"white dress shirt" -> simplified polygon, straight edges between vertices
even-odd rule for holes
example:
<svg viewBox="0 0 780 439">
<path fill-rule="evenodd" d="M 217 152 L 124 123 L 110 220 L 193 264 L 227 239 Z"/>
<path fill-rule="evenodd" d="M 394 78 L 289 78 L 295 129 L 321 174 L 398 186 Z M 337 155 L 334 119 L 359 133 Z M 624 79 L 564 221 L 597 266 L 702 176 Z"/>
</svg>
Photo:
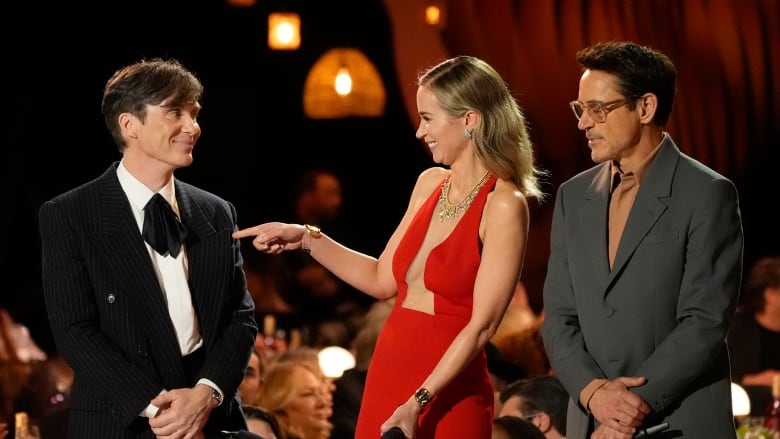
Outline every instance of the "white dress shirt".
<svg viewBox="0 0 780 439">
<path fill-rule="evenodd" d="M 179 345 L 183 356 L 190 354 L 200 348 L 203 343 L 196 314 L 191 299 L 191 293 L 188 283 L 188 260 L 186 254 L 186 249 L 184 245 L 176 258 L 168 254 L 160 255 L 146 242 L 147 248 L 168 308 L 169 314 L 174 327 Z M 117 176 L 121 186 L 129 199 L 133 214 L 139 227 L 139 234 L 143 232 L 144 208 L 155 193 L 129 173 L 121 161 L 117 169 Z M 174 181 L 173 177 L 159 192 L 162 197 L 168 201 L 176 215 L 180 217 L 180 213 L 175 195 Z M 156 415 L 158 408 L 150 404 L 140 415 L 151 418 Z M 198 382 L 208 385 L 224 396 L 218 386 L 210 380 L 202 378 Z"/>
</svg>

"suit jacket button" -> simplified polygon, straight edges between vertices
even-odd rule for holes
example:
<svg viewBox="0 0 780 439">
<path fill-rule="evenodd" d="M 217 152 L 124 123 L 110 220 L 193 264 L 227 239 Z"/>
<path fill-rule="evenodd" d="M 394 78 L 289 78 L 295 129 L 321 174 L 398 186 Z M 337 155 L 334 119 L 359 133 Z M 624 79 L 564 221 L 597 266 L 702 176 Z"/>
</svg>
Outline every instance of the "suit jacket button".
<svg viewBox="0 0 780 439">
<path fill-rule="evenodd" d="M 606 305 L 604 309 L 605 314 L 608 318 L 609 317 L 613 316 L 615 311 L 614 308 L 608 305 Z"/>
<path fill-rule="evenodd" d="M 116 299 L 114 294 L 108 294 L 107 298 L 107 302 L 111 304 L 113 304 L 114 303 Z"/>
</svg>

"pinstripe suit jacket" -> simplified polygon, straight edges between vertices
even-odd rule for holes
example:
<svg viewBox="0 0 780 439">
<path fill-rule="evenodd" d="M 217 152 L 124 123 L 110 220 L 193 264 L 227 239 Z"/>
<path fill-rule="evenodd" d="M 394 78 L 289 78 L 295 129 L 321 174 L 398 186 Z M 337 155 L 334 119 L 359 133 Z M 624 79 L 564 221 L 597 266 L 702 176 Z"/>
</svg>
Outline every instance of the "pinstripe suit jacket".
<svg viewBox="0 0 780 439">
<path fill-rule="evenodd" d="M 645 426 L 666 421 L 671 425 L 663 437 L 711 438 L 735 438 L 731 408 L 729 366 L 724 340 L 737 303 L 742 269 L 743 236 L 737 191 L 730 181 L 680 152 L 668 134 L 642 181 L 620 242 L 613 269 L 609 268 L 607 252 L 607 224 L 610 172 L 609 162 L 588 169 L 558 187 L 551 234 L 551 251 L 544 288 L 543 341 L 553 369 L 572 396 L 566 433 L 569 439 L 585 439 L 589 415 L 577 401 L 581 389 L 595 378 L 613 379 L 620 376 L 645 376 L 648 383 L 633 389 L 653 410 Z"/>
<path fill-rule="evenodd" d="M 253 346 L 257 328 L 253 315 L 253 303 L 246 287 L 239 244 L 230 235 L 236 227 L 236 212 L 231 204 L 207 192 L 177 180 L 175 186 L 182 220 L 190 232 L 186 242 L 189 265 L 189 283 L 204 342 L 205 357 L 197 376 L 190 376 L 185 370 L 171 320 L 150 258 L 127 199 L 118 181 L 115 162 L 101 177 L 43 203 L 39 214 L 42 249 L 43 288 L 49 319 L 58 349 L 74 370 L 68 438 L 80 439 L 153 438 L 147 419 L 137 417 L 151 400 L 164 389 L 192 387 L 199 378 L 209 378 L 225 392 L 225 402 L 213 411 L 207 427 L 237 429 L 225 421 L 241 414 L 235 395 Z"/>
</svg>

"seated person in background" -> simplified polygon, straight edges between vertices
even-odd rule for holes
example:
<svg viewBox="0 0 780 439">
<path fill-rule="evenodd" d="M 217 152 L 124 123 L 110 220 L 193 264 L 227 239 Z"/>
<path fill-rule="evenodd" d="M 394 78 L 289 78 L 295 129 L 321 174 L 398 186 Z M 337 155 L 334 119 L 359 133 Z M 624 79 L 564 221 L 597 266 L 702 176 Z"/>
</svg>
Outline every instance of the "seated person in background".
<svg viewBox="0 0 780 439">
<path fill-rule="evenodd" d="M 264 389 L 259 401 L 259 405 L 271 411 L 276 417 L 279 422 L 281 429 L 288 439 L 329 439 L 332 426 L 328 419 L 329 414 L 324 389 L 320 378 L 311 368 L 301 361 L 274 361 L 269 364 L 264 376 Z"/>
<path fill-rule="evenodd" d="M 506 389 L 501 393 L 500 399 L 502 406 L 499 416 L 515 416 L 528 420 L 541 430 L 546 439 L 564 439 L 566 434 L 566 419 L 569 396 L 565 389 L 557 378 L 553 376 L 542 375 L 516 381 L 508 385 Z"/>
<path fill-rule="evenodd" d="M 732 323 L 727 339 L 731 365 L 732 381 L 745 387 L 751 400 L 751 411 L 759 416 L 771 399 L 771 391 L 772 377 L 780 372 L 780 257 L 763 257 L 753 264 L 743 288 L 740 306 Z"/>
<path fill-rule="evenodd" d="M 248 363 L 243 380 L 239 383 L 238 392 L 243 405 L 252 405 L 257 403 L 263 386 L 262 376 L 264 369 L 262 359 L 257 349 L 253 350 Z"/>
<path fill-rule="evenodd" d="M 242 407 L 247 420 L 248 431 L 259 436 L 263 439 L 287 439 L 283 433 L 276 417 L 272 412 L 264 408 L 257 406 L 244 404 Z"/>
<path fill-rule="evenodd" d="M 354 288 L 334 275 L 310 255 L 303 252 L 287 252 L 282 256 L 289 271 L 285 285 L 287 296 L 305 322 L 305 332 L 311 337 L 305 341 L 309 346 L 322 347 L 333 344 L 347 348 L 358 328 L 351 324 L 350 316 L 357 311 L 360 315 L 364 314 L 374 299 Z M 295 187 L 293 210 L 289 218 L 291 222 L 319 226 L 332 237 L 364 252 L 367 245 L 356 231 L 359 227 L 349 217 L 345 204 L 341 178 L 334 170 L 316 167 L 305 170 L 298 175 Z M 347 332 L 334 338 L 333 330 Z"/>
<path fill-rule="evenodd" d="M 285 361 L 289 361 L 302 363 L 308 367 L 317 377 L 321 384 L 323 398 L 325 399 L 327 410 L 327 417 L 330 418 L 333 413 L 333 394 L 335 390 L 335 385 L 332 378 L 325 375 L 324 371 L 319 362 L 318 350 L 307 346 L 299 346 L 279 353 L 270 358 L 266 367 L 270 367 L 270 363 L 275 363 Z"/>
<path fill-rule="evenodd" d="M 543 433 L 528 420 L 514 416 L 501 416 L 493 420 L 493 425 L 491 439 L 545 439 Z"/>
<path fill-rule="evenodd" d="M 517 364 L 506 359 L 499 348 L 490 341 L 485 345 L 485 349 L 487 360 L 487 365 L 490 377 L 493 384 L 494 398 L 494 417 L 498 417 L 501 406 L 500 396 L 502 391 L 511 383 L 528 376 L 524 368 Z"/>
</svg>

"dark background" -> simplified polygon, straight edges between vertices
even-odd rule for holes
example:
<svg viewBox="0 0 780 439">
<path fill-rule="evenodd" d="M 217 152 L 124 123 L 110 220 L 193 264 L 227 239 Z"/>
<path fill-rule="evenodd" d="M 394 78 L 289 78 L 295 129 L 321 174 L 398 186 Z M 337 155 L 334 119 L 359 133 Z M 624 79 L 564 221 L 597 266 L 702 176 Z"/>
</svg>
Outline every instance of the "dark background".
<svg viewBox="0 0 780 439">
<path fill-rule="evenodd" d="M 233 8 L 223 0 L 158 0 L 79 2 L 32 1 L 0 4 L 0 35 L 2 46 L 3 121 L 0 154 L 0 305 L 29 327 L 35 340 L 47 351 L 52 352 L 40 286 L 40 248 L 37 221 L 38 208 L 47 199 L 100 175 L 119 155 L 99 112 L 103 84 L 116 69 L 145 57 L 176 57 L 198 74 L 206 88 L 200 120 L 203 132 L 191 167 L 177 171 L 177 177 L 222 196 L 237 205 L 240 227 L 280 218 L 290 211 L 295 178 L 313 165 L 331 168 L 342 178 L 345 200 L 344 213 L 353 233 L 342 242 L 377 256 L 404 211 L 416 175 L 432 163 L 425 147 L 414 136 L 416 119 L 403 100 L 413 86 L 414 70 L 439 60 L 433 55 L 438 44 L 447 55 L 470 54 L 486 59 L 505 77 L 527 114 L 539 164 L 552 172 L 545 186 L 549 201 L 532 207 L 531 232 L 523 277 L 533 308 L 541 310 L 541 283 L 545 275 L 550 221 L 556 185 L 592 165 L 585 142 L 566 103 L 576 97 L 579 71 L 573 56 L 578 49 L 601 40 L 628 39 L 665 51 L 679 68 L 678 94 L 669 130 L 682 150 L 733 180 L 740 193 L 745 233 L 745 267 L 762 255 L 779 255 L 777 164 L 780 158 L 780 5 L 776 0 L 626 0 L 440 0 L 448 15 L 435 43 L 402 26 L 401 21 L 420 20 L 410 8 L 422 6 L 427 0 L 259 0 L 253 8 Z M 308 69 L 327 49 L 339 46 L 356 47 L 369 57 L 379 71 L 388 93 L 383 117 L 311 121 L 303 116 L 301 92 Z M 296 10 L 302 18 L 302 47 L 296 51 L 269 51 L 266 42 L 268 12 L 281 8 Z"/>
<path fill-rule="evenodd" d="M 240 227 L 279 219 L 291 209 L 294 181 L 303 170 L 314 166 L 333 169 L 343 180 L 345 218 L 358 218 L 351 224 L 355 239 L 344 237 L 345 244 L 377 256 L 403 213 L 417 174 L 432 163 L 424 146 L 417 141 L 398 92 L 393 66 L 389 24 L 381 1 L 304 1 L 295 6 L 306 26 L 302 29 L 303 46 L 297 52 L 270 51 L 266 43 L 266 15 L 275 2 L 260 1 L 254 9 L 231 8 L 223 1 L 160 1 L 80 3 L 36 2 L 15 6 L 3 20 L 17 30 L 5 29 L 8 50 L 4 63 L 6 94 L 12 97 L 6 108 L 6 136 L 2 152 L 2 265 L 4 282 L 0 306 L 8 308 L 17 320 L 27 324 L 45 351 L 52 351 L 40 288 L 40 248 L 36 214 L 43 201 L 98 176 L 120 156 L 105 127 L 100 110 L 102 86 L 115 69 L 144 57 L 176 57 L 199 76 L 205 88 L 199 120 L 203 133 L 194 151 L 194 165 L 176 172 L 177 177 L 224 197 L 237 205 Z M 308 69 L 327 48 L 346 45 L 361 49 L 379 69 L 387 91 L 385 117 L 329 120 L 307 120 L 302 111 L 302 89 Z M 343 13 L 348 10 L 362 19 L 353 21 Z"/>
</svg>

